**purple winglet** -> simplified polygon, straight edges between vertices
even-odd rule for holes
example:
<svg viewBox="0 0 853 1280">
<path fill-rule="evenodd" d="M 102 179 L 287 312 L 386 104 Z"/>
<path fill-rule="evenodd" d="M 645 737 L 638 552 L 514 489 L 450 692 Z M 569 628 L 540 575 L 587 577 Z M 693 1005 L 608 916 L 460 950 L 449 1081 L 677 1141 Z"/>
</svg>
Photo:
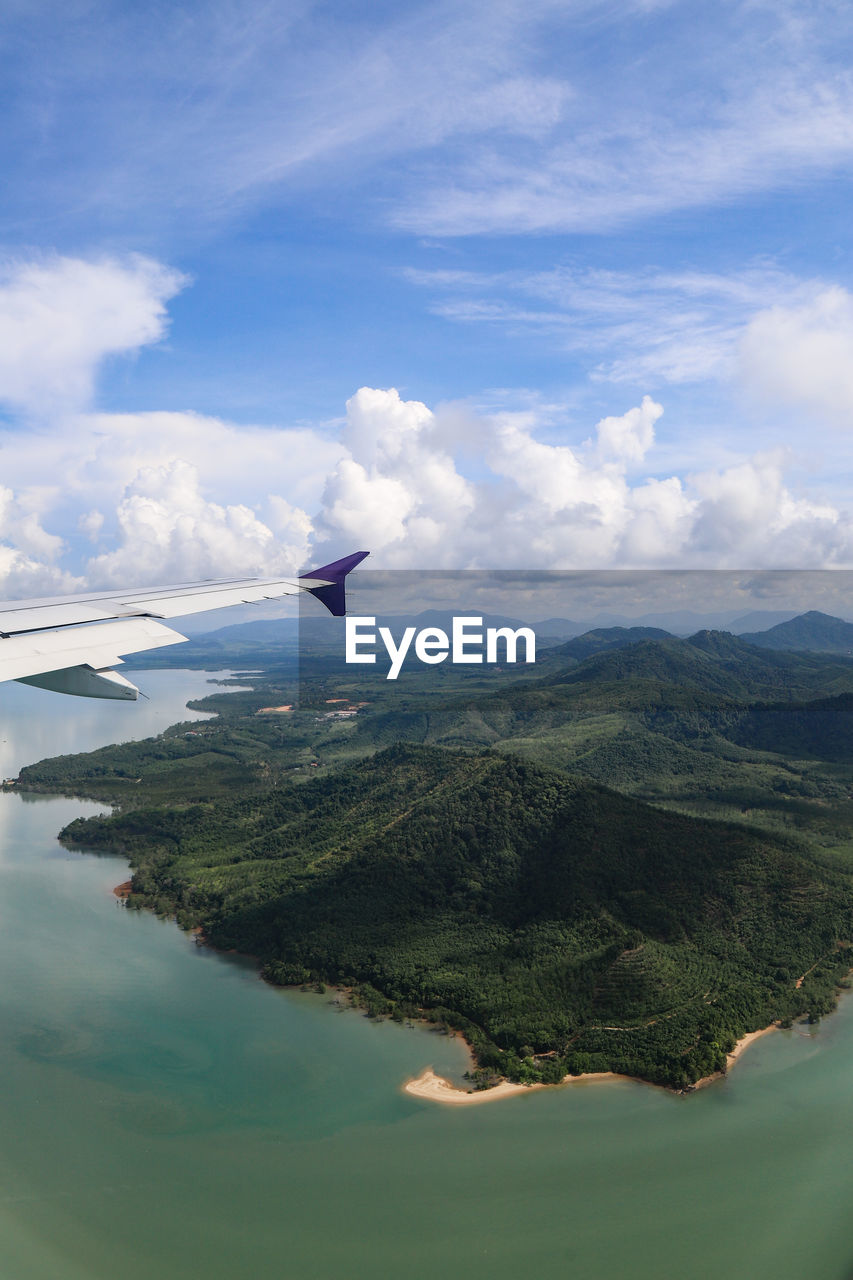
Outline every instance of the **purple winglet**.
<svg viewBox="0 0 853 1280">
<path fill-rule="evenodd" d="M 308 591 L 322 602 L 334 616 L 342 616 L 346 613 L 345 590 L 345 579 L 348 573 L 360 563 L 370 552 L 360 551 L 349 555 L 327 565 L 300 576 L 300 581 L 320 578 L 330 585 L 321 585 L 313 588 L 309 587 Z"/>
</svg>

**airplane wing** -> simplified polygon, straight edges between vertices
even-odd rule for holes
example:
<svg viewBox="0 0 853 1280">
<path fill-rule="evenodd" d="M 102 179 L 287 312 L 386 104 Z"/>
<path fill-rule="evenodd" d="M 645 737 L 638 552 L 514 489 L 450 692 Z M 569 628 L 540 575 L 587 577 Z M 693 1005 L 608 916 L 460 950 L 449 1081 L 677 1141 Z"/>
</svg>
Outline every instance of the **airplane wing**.
<svg viewBox="0 0 853 1280">
<path fill-rule="evenodd" d="M 136 590 L 0 603 L 0 681 L 13 680 L 77 696 L 135 700 L 139 690 L 112 667 L 121 664 L 124 655 L 182 642 L 188 639 L 160 620 L 239 604 L 269 600 L 306 591 L 318 598 L 335 617 L 345 614 L 345 577 L 369 553 L 358 552 L 298 577 L 228 579 Z"/>
</svg>

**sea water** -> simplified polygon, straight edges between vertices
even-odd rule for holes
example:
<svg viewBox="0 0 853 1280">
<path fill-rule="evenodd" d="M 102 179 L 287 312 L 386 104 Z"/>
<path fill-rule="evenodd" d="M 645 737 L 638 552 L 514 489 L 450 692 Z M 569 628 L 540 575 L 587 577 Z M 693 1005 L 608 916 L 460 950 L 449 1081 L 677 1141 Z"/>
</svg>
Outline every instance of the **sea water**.
<svg viewBox="0 0 853 1280">
<path fill-rule="evenodd" d="M 124 909 L 110 891 L 129 874 L 122 859 L 67 852 L 55 840 L 61 825 L 102 805 L 9 793 L 0 796 L 0 1272 L 4 1280 L 266 1279 L 335 1280 L 464 1278 L 470 1280 L 654 1277 L 844 1280 L 853 1275 L 850 1168 L 853 1145 L 853 1000 L 819 1026 L 769 1034 L 749 1049 L 728 1079 L 686 1098 L 632 1082 L 583 1082 L 474 1107 L 446 1107 L 402 1093 L 401 1084 L 428 1065 L 458 1080 L 468 1061 L 460 1040 L 368 1019 L 325 996 L 275 990 L 260 982 L 251 962 L 217 955 L 168 922 Z M 0 685 L 0 768 L 7 777 L 32 759 L 148 734 L 189 715 L 183 701 L 210 691 L 205 673 L 154 672 L 140 678 L 150 704 L 101 704 Z"/>
</svg>

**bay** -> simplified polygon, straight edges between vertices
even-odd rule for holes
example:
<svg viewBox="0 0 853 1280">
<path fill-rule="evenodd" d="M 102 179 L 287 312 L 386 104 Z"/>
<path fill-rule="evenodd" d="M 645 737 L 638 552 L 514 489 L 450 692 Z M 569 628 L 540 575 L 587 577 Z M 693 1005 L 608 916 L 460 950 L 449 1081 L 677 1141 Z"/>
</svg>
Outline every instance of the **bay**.
<svg viewBox="0 0 853 1280">
<path fill-rule="evenodd" d="M 122 909 L 110 890 L 128 874 L 123 860 L 67 852 L 55 835 L 72 816 L 101 810 L 81 801 L 0 794 L 0 1275 L 17 1280 L 103 1280 L 197 1276 L 365 1280 L 369 1277 L 590 1277 L 748 1277 L 752 1280 L 840 1280 L 853 1274 L 850 1155 L 853 1126 L 853 1000 L 815 1029 L 799 1027 L 765 1037 L 748 1050 L 727 1080 L 686 1098 L 629 1082 L 581 1083 L 471 1108 L 445 1108 L 401 1093 L 402 1082 L 428 1065 L 457 1079 L 467 1063 L 462 1042 L 341 1011 L 325 996 L 277 991 L 260 982 L 251 963 L 199 947 L 173 924 Z M 190 719 L 183 702 L 209 690 L 204 673 L 151 672 L 141 680 L 152 702 L 130 706 L 67 699 L 16 686 L 0 686 L 0 768 L 7 777 L 30 759 L 148 734 L 178 719 Z"/>
</svg>

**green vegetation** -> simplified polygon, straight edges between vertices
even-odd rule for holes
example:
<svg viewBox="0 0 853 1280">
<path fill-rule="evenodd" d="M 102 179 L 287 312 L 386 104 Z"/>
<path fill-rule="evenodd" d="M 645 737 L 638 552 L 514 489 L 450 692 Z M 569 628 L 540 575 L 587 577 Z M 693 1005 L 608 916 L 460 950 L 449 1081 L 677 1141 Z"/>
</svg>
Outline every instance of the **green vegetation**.
<svg viewBox="0 0 853 1280">
<path fill-rule="evenodd" d="M 298 706 L 293 668 L 270 666 L 250 690 L 213 695 L 214 720 L 174 727 L 158 739 L 40 763 L 24 770 L 17 785 L 94 796 L 118 806 L 113 815 L 71 823 L 62 836 L 70 844 L 124 854 L 134 867 L 130 908 L 148 907 L 202 930 L 214 945 L 257 955 L 270 981 L 341 983 L 374 1015 L 431 1017 L 463 1031 L 475 1050 L 481 1084 L 496 1077 L 552 1081 L 568 1071 L 614 1070 L 682 1088 L 725 1066 L 725 1055 L 742 1034 L 775 1021 L 829 1012 L 853 960 L 853 787 L 853 661 L 829 656 L 756 650 L 731 636 L 705 632 L 687 641 L 664 638 L 598 652 L 581 663 L 552 655 L 535 680 L 515 681 L 510 671 L 436 681 L 421 676 L 396 686 L 320 659 L 304 668 Z"/>
<path fill-rule="evenodd" d="M 853 653 L 853 624 L 818 611 L 811 611 L 761 632 L 744 635 L 743 639 L 760 647 L 787 650 L 808 650 L 820 652 L 848 654 Z"/>
</svg>

